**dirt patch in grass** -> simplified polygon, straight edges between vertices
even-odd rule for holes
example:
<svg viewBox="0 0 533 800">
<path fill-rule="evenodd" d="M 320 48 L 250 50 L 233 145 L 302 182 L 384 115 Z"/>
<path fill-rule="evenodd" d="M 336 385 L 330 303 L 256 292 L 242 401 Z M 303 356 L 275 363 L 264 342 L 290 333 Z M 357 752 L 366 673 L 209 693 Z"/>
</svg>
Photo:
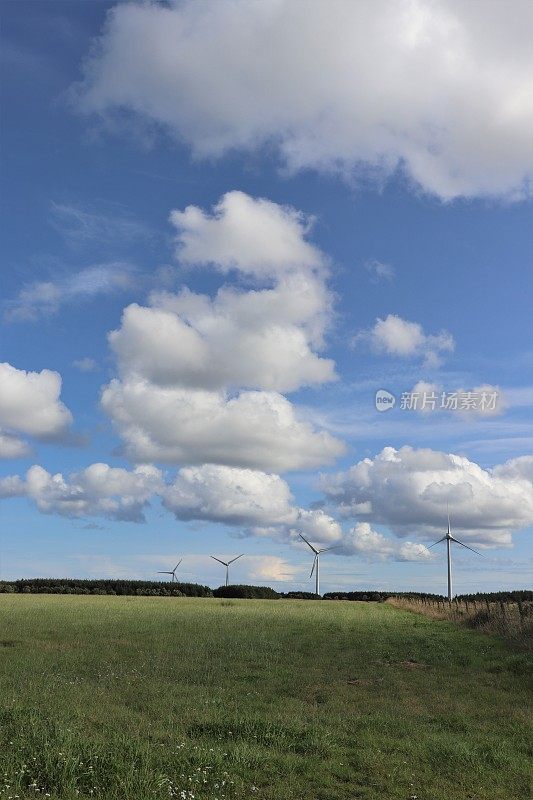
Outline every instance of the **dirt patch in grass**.
<svg viewBox="0 0 533 800">
<path fill-rule="evenodd" d="M 411 671 L 419 669 L 427 668 L 428 666 L 426 663 L 408 659 L 398 662 L 398 666 L 406 670 Z"/>
<path fill-rule="evenodd" d="M 425 668 L 430 666 L 424 662 L 419 661 L 415 659 L 405 659 L 400 661 L 386 660 L 375 660 L 371 661 L 371 663 L 381 667 L 394 667 L 398 666 L 406 670 L 413 670 Z"/>
</svg>

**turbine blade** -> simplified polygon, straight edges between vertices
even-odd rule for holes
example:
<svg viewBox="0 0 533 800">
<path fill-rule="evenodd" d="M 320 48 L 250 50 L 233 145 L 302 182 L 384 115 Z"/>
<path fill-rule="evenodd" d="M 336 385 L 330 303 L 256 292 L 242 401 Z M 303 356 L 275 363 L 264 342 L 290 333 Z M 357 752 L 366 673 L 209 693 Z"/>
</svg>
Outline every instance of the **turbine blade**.
<svg viewBox="0 0 533 800">
<path fill-rule="evenodd" d="M 480 553 L 474 549 L 465 544 L 459 540 L 452 536 L 451 539 L 454 542 L 468 549 L 476 554 L 481 556 L 484 557 L 483 554 Z"/>
<path fill-rule="evenodd" d="M 315 547 L 300 533 L 299 534 L 300 538 L 306 543 L 315 554 L 317 554 L 317 551 Z"/>
<path fill-rule="evenodd" d="M 317 555 L 315 555 L 315 559 L 314 557 L 312 568 L 309 577 L 310 579 L 313 575 L 313 571 L 314 572 L 317 560 Z"/>
<path fill-rule="evenodd" d="M 445 536 L 443 537 L 428 547 L 428 549 L 429 549 L 435 546 L 443 541 L 445 541 L 447 537 Z"/>
<path fill-rule="evenodd" d="M 321 548 L 319 551 L 319 553 L 326 552 L 335 549 L 337 549 L 343 545 L 338 545 L 333 546 L 326 548 Z"/>
<path fill-rule="evenodd" d="M 174 573 L 177 570 L 181 563 L 183 559 L 180 559 L 174 568 Z"/>
<path fill-rule="evenodd" d="M 244 555 L 245 554 L 242 554 L 230 560 L 228 563 L 229 564 L 233 563 L 235 561 Z"/>
<path fill-rule="evenodd" d="M 171 574 L 170 572 L 166 571 L 158 571 L 157 574 Z"/>
<path fill-rule="evenodd" d="M 225 566 L 227 566 L 227 563 L 221 560 L 214 556 L 210 556 L 211 558 L 224 565 Z"/>
</svg>

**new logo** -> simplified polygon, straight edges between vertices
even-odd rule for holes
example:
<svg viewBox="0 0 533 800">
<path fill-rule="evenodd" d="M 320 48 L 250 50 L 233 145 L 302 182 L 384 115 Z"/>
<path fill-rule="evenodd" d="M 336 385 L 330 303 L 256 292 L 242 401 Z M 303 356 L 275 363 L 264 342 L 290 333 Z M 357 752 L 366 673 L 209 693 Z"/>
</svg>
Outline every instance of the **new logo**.
<svg viewBox="0 0 533 800">
<path fill-rule="evenodd" d="M 385 389 L 381 389 L 376 391 L 375 398 L 375 406 L 377 411 L 382 412 L 387 411 L 393 408 L 396 402 L 396 399 L 394 395 Z"/>
</svg>

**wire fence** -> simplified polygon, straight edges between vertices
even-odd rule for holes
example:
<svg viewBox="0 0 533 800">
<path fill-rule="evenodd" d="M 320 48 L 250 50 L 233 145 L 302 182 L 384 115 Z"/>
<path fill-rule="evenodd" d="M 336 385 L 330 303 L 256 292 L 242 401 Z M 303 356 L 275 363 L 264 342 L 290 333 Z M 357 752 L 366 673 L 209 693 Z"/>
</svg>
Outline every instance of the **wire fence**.
<svg viewBox="0 0 533 800">
<path fill-rule="evenodd" d="M 482 600 L 449 600 L 418 597 L 404 597 L 392 596 L 386 602 L 400 608 L 418 612 L 436 619 L 450 620 L 487 633 L 495 633 L 529 650 L 533 650 L 533 602 L 519 600 L 514 602 Z"/>
</svg>

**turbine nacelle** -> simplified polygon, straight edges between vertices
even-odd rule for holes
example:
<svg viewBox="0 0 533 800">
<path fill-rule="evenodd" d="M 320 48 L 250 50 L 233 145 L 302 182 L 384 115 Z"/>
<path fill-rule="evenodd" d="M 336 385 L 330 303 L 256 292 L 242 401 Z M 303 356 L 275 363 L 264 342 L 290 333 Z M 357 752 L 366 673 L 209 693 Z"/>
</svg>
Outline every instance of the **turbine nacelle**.
<svg viewBox="0 0 533 800">
<path fill-rule="evenodd" d="M 210 557 L 226 567 L 226 587 L 229 583 L 229 565 L 240 558 L 246 554 L 240 554 L 239 556 L 235 557 L 227 562 L 224 561 L 212 555 Z"/>
<path fill-rule="evenodd" d="M 471 551 L 483 557 L 483 554 L 480 553 L 459 540 L 449 533 L 448 533 L 440 539 L 435 542 L 431 545 L 430 544 L 428 550 L 440 543 L 447 540 L 451 542 L 454 542 Z"/>
<path fill-rule="evenodd" d="M 176 572 L 178 568 L 182 562 L 183 559 L 180 559 L 176 565 L 173 570 L 167 571 L 158 571 L 157 575 L 158 574 L 162 574 L 171 575 L 172 577 L 172 582 L 176 582 Z"/>
<path fill-rule="evenodd" d="M 309 578 L 311 578 L 316 569 L 316 594 L 319 595 L 319 557 L 321 553 L 337 548 L 340 545 L 337 545 L 325 548 L 317 548 L 313 545 L 300 533 L 298 534 L 300 538 L 307 544 L 314 554 L 313 562 Z"/>
<path fill-rule="evenodd" d="M 452 572 L 451 549 L 451 543 L 453 542 L 471 551 L 478 555 L 482 556 L 482 554 L 472 548 L 456 538 L 451 534 L 449 508 L 447 511 L 447 533 L 437 541 L 430 545 L 428 549 L 429 549 L 446 540 L 447 548 L 447 563 L 448 585 L 448 600 L 451 601 L 453 596 L 452 583 Z"/>
</svg>

